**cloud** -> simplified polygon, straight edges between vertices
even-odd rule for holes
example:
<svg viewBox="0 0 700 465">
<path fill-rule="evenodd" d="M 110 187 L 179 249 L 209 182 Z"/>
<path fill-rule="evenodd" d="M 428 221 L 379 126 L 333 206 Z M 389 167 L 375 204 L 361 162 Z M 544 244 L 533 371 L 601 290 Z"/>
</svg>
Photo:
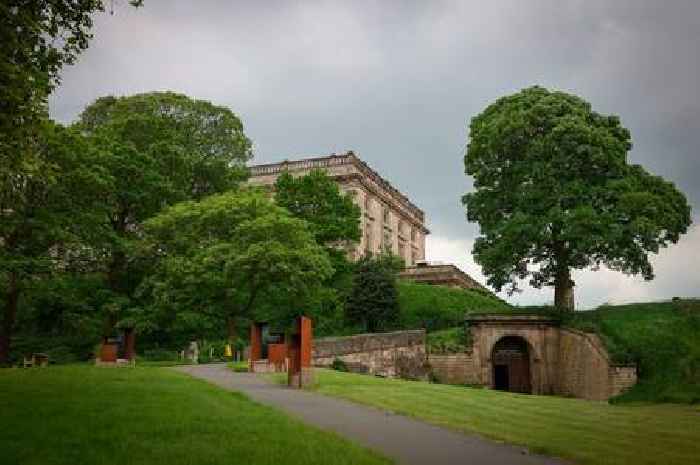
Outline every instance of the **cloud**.
<svg viewBox="0 0 700 465">
<path fill-rule="evenodd" d="M 173 0 L 147 3 L 140 10 L 121 5 L 114 15 L 98 15 L 95 20 L 94 39 L 77 64 L 64 70 L 64 83 L 50 99 L 51 116 L 61 121 L 72 121 L 85 106 L 100 96 L 169 89 L 230 107 L 242 120 L 255 148 L 256 163 L 353 150 L 425 211 L 437 248 L 465 255 L 478 229 L 465 221 L 461 196 L 472 189 L 472 181 L 464 174 L 463 157 L 470 119 L 497 98 L 535 84 L 575 93 L 590 101 L 597 112 L 617 114 L 631 131 L 634 145 L 629 159 L 676 183 L 696 210 L 700 203 L 700 94 L 697 90 L 700 62 L 698 54 L 700 1 L 619 0 L 467 1 L 285 1 L 247 2 Z M 679 257 L 676 265 L 661 270 L 651 286 L 616 274 L 585 274 L 577 291 L 583 307 L 607 300 L 662 295 L 655 286 L 664 280 L 669 293 L 677 283 L 686 283 L 677 291 L 689 289 L 694 264 Z M 547 301 L 551 293 L 526 291 L 516 301 Z M 583 283 L 606 276 L 599 283 L 591 282 L 592 294 Z"/>
<path fill-rule="evenodd" d="M 684 297 L 696 297 L 700 288 L 700 275 L 695 271 L 700 260 L 700 225 L 694 225 L 678 243 L 662 250 L 651 258 L 656 277 L 651 281 L 646 281 L 640 277 L 627 275 L 604 268 L 598 271 L 586 270 L 578 270 L 574 272 L 576 303 L 578 309 L 589 309 L 605 303 L 617 304 L 647 301 L 668 300 L 675 296 Z M 472 260 L 471 251 L 474 241 L 461 239 L 457 240 L 436 236 L 428 236 L 426 247 L 426 254 L 429 260 L 453 263 L 484 285 L 486 281 L 479 266 Z M 553 304 L 553 288 L 534 289 L 529 286 L 526 280 L 520 283 L 523 292 L 510 296 L 503 292 L 498 295 L 511 303 L 519 305 L 534 305 Z"/>
</svg>

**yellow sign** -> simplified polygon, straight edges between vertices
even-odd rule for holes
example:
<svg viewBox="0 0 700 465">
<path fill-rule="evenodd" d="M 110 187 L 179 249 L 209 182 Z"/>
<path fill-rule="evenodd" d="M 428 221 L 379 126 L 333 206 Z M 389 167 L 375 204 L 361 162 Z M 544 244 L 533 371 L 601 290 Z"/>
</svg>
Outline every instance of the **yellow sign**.
<svg viewBox="0 0 700 465">
<path fill-rule="evenodd" d="M 232 352 L 230 344 L 227 344 L 225 347 L 225 357 L 232 357 Z"/>
</svg>

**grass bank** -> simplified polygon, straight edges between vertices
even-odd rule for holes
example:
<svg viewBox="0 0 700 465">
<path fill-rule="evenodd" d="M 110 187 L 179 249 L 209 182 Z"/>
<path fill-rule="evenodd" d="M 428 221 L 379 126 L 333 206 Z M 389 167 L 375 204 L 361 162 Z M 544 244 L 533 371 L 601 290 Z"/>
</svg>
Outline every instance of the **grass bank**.
<svg viewBox="0 0 700 465">
<path fill-rule="evenodd" d="M 470 313 L 499 312 L 510 312 L 513 308 L 508 304 L 492 295 L 476 290 L 466 290 L 441 286 L 436 286 L 405 281 L 398 281 L 400 313 L 400 327 L 406 329 L 425 328 L 428 332 L 463 325 L 465 314 Z"/>
<path fill-rule="evenodd" d="M 240 394 L 230 392 L 165 368 L 101 368 L 74 365 L 39 369 L 0 369 L 0 463 L 33 465 L 72 464 L 109 465 L 118 464 L 141 465 L 164 464 L 172 465 L 229 464 L 380 464 L 389 463 L 374 453 L 329 433 L 310 427 L 275 410 L 255 403 Z"/>
<path fill-rule="evenodd" d="M 638 367 L 639 383 L 629 392 L 615 399 L 616 402 L 641 401 L 688 403 L 700 403 L 700 300 L 677 300 L 679 301 L 646 303 L 612 306 L 604 306 L 592 311 L 576 312 L 564 321 L 565 325 L 600 334 L 614 360 L 621 363 L 634 363 Z"/>
<path fill-rule="evenodd" d="M 317 369 L 317 392 L 338 397 L 421 419 L 434 424 L 466 432 L 474 432 L 494 439 L 526 446 L 532 451 L 548 455 L 569 458 L 580 464 L 653 465 L 685 465 L 697 462 L 700 452 L 700 408 L 677 405 L 611 405 L 606 403 L 556 397 L 514 394 L 490 390 L 389 379 Z"/>
</svg>

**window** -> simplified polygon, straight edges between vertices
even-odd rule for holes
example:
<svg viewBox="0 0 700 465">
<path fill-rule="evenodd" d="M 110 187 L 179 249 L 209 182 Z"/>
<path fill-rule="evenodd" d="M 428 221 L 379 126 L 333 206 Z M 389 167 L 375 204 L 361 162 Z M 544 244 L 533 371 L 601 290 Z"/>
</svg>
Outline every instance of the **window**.
<svg viewBox="0 0 700 465">
<path fill-rule="evenodd" d="M 399 255 L 402 259 L 408 261 L 408 258 L 406 257 L 405 248 L 405 244 L 403 243 L 399 243 L 398 245 Z"/>
<path fill-rule="evenodd" d="M 398 223 L 397 230 L 398 228 L 398 233 L 399 235 L 403 235 L 404 228 L 404 224 L 402 220 L 399 220 Z"/>
<path fill-rule="evenodd" d="M 411 235 L 411 241 L 415 241 L 416 239 L 416 232 L 415 228 L 411 228 L 410 237 Z"/>
<path fill-rule="evenodd" d="M 383 251 L 387 252 L 391 252 L 392 251 L 392 247 L 391 238 L 389 232 L 384 231 L 382 246 Z"/>
<path fill-rule="evenodd" d="M 388 224 L 390 219 L 390 215 L 389 208 L 385 206 L 384 205 L 383 214 L 383 220 L 385 224 Z"/>
<path fill-rule="evenodd" d="M 366 193 L 364 201 L 364 205 L 365 213 L 369 214 L 371 207 L 371 197 L 367 194 Z"/>
</svg>

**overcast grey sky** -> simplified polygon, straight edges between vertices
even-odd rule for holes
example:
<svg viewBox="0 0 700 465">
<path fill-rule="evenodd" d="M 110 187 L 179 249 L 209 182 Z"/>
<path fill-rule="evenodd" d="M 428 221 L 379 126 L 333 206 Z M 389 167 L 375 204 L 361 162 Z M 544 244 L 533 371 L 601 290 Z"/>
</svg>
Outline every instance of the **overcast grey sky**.
<svg viewBox="0 0 700 465">
<path fill-rule="evenodd" d="M 598 112 L 618 114 L 632 133 L 634 146 L 629 159 L 675 182 L 688 196 L 696 223 L 700 196 L 700 98 L 698 91 L 700 64 L 700 1 L 563 1 L 442 1 L 248 2 L 201 0 L 147 0 L 144 9 L 128 8 L 126 0 L 116 0 L 115 13 L 96 16 L 95 39 L 76 65 L 64 70 L 64 82 L 51 99 L 51 116 L 68 123 L 89 103 L 102 95 L 124 95 L 155 90 L 172 90 L 229 107 L 240 116 L 254 144 L 256 163 L 353 150 L 426 212 L 429 229 L 428 259 L 454 262 L 484 282 L 469 252 L 478 228 L 467 223 L 459 198 L 471 188 L 471 181 L 462 173 L 468 121 L 496 98 L 535 84 L 575 93 L 590 101 Z M 655 257 L 658 278 L 650 283 L 609 271 L 577 273 L 577 305 L 585 309 L 604 302 L 622 302 L 699 295 L 700 276 L 695 270 L 700 254 L 700 227 L 694 226 L 681 242 Z M 539 291 L 529 290 L 507 300 L 523 304 L 552 302 L 552 289 Z"/>
</svg>

